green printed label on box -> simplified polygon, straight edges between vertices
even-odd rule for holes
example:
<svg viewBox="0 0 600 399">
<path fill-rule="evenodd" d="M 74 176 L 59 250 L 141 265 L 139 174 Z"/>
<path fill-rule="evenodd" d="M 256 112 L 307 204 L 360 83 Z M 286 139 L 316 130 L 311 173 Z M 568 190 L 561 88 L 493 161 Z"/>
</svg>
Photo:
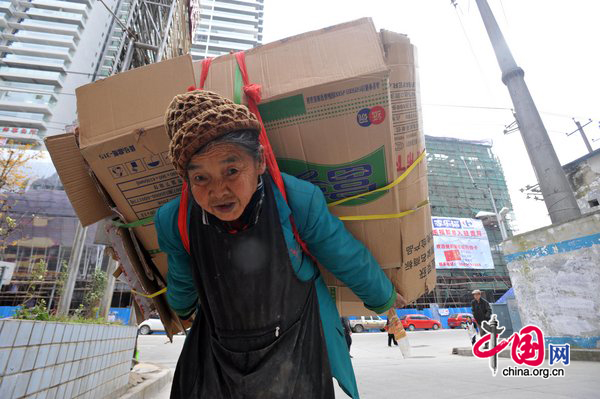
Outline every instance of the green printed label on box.
<svg viewBox="0 0 600 399">
<path fill-rule="evenodd" d="M 359 194 L 375 190 L 388 184 L 384 146 L 368 155 L 348 163 L 328 165 L 306 162 L 301 160 L 281 158 L 277 159 L 280 169 L 284 172 L 317 185 L 323 192 L 328 203 Z M 346 202 L 339 206 L 350 206 L 363 205 L 384 196 L 388 191 L 382 191 Z"/>
</svg>

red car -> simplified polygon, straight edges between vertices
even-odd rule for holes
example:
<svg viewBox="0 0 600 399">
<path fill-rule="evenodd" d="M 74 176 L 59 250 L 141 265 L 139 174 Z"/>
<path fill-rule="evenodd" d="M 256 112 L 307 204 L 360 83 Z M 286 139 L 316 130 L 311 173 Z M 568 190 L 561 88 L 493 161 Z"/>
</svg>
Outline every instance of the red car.
<svg viewBox="0 0 600 399">
<path fill-rule="evenodd" d="M 428 317 L 424 315 L 416 314 L 411 315 L 406 315 L 401 317 L 400 319 L 403 326 L 406 330 L 413 331 L 418 328 L 429 329 L 437 330 L 442 327 L 441 323 Z"/>
<path fill-rule="evenodd" d="M 467 317 L 469 317 L 474 321 L 473 315 L 468 313 L 461 313 L 457 314 L 453 314 L 449 315 L 447 322 L 449 327 L 452 328 L 458 327 L 465 328 L 467 321 Z"/>
</svg>

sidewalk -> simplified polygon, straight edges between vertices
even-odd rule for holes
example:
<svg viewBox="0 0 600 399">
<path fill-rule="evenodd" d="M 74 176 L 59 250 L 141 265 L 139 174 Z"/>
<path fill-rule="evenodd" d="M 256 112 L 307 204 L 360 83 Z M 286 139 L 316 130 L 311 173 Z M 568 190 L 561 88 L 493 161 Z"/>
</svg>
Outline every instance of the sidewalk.
<svg viewBox="0 0 600 399">
<path fill-rule="evenodd" d="M 170 389 L 172 378 L 172 372 L 170 369 L 147 363 L 140 363 L 130 372 L 129 389 L 119 399 L 150 399 L 156 396 L 161 392 L 163 388 Z"/>
<path fill-rule="evenodd" d="M 465 332 L 461 330 L 443 330 L 409 332 L 412 349 L 412 358 L 403 359 L 397 347 L 387 348 L 387 337 L 385 333 L 373 333 L 353 334 L 352 353 L 361 399 L 378 399 L 386 397 L 405 397 L 484 398 L 536 399 L 534 398 L 578 399 L 597 398 L 600 391 L 600 363 L 596 362 L 574 361 L 566 367 L 565 376 L 546 379 L 539 377 L 502 377 L 500 374 L 494 378 L 488 366 L 488 361 L 472 357 L 452 355 L 452 348 L 457 347 L 464 347 L 468 340 Z M 166 387 L 152 398 L 165 399 L 169 398 L 170 387 Z M 511 360 L 502 358 L 498 361 L 500 369 L 514 364 Z M 336 398 L 346 398 L 335 382 L 336 388 Z"/>
</svg>

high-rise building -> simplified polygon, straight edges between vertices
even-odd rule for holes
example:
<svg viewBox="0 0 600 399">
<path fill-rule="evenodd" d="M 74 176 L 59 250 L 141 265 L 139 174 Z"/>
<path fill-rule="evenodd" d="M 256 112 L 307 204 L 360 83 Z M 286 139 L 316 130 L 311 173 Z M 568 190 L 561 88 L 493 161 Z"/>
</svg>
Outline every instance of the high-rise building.
<svg viewBox="0 0 600 399">
<path fill-rule="evenodd" d="M 72 124 L 76 117 L 75 88 L 91 81 L 98 62 L 105 35 L 112 17 L 106 7 L 114 8 L 117 0 L 104 0 L 104 4 L 94 0 L 26 0 L 0 1 L 0 145 L 21 144 L 40 145 L 44 136 L 64 132 L 65 126 Z"/>
<path fill-rule="evenodd" d="M 200 19 L 193 39 L 192 56 L 197 59 L 201 59 L 250 49 L 262 43 L 263 19 L 264 0 L 200 0 Z"/>
<path fill-rule="evenodd" d="M 475 289 L 483 290 L 489 301 L 498 299 L 511 285 L 501 248 L 502 237 L 499 224 L 494 214 L 493 198 L 498 212 L 503 208 L 513 209 L 502 168 L 498 159 L 493 155 L 491 141 L 472 141 L 450 138 L 426 136 L 429 192 L 432 216 L 467 218 L 478 218 L 482 220 L 487 233 L 494 263 L 494 269 L 469 270 L 451 269 L 437 270 L 438 279 L 435 292 L 422 298 L 419 302 L 426 303 L 434 302 L 444 307 L 455 306 L 469 306 L 472 299 L 470 292 Z M 512 227 L 505 223 L 508 235 L 512 235 Z"/>
<path fill-rule="evenodd" d="M 135 0 L 14 0 L 10 1 L 0 0 L 0 146 L 15 144 L 32 144 L 39 147 L 44 136 L 65 132 L 64 128 L 76 122 L 76 104 L 75 89 L 97 79 L 122 71 L 188 53 L 191 41 L 190 29 L 195 27 L 194 17 L 198 14 L 198 0 L 157 0 L 150 2 Z"/>
</svg>

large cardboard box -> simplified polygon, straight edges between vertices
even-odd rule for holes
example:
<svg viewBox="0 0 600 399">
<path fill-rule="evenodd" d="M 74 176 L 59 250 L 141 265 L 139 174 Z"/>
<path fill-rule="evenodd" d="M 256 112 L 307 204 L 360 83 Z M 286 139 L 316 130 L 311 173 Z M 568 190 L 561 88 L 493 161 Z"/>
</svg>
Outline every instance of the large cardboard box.
<svg viewBox="0 0 600 399">
<path fill-rule="evenodd" d="M 387 31 L 377 32 L 370 19 L 362 19 L 319 31 L 311 32 L 246 51 L 246 63 L 250 82 L 262 85 L 262 99 L 259 108 L 269 138 L 282 171 L 312 182 L 322 189 L 328 202 L 333 202 L 349 196 L 374 190 L 394 181 L 414 162 L 425 149 L 421 118 L 415 50 L 406 35 Z M 366 245 L 406 299 L 413 301 L 434 287 L 436 279 L 429 207 L 426 203 L 428 196 L 426 159 L 423 159 L 401 183 L 390 190 L 373 194 L 332 207 L 331 211 L 338 216 L 394 215 L 417 208 L 415 213 L 399 218 L 345 221 L 347 228 Z M 232 54 L 212 60 L 204 87 L 231 98 L 243 98 L 237 62 Z M 346 294 L 337 297 L 338 306 L 344 314 L 342 302 L 360 301 L 348 289 Z M 326 282 L 329 286 L 344 287 L 343 283 L 323 269 Z M 197 77 L 201 75 L 202 63 L 194 64 Z"/>
<path fill-rule="evenodd" d="M 406 36 L 387 32 L 378 33 L 369 18 L 297 36 L 250 50 L 245 54 L 250 82 L 261 84 L 263 100 L 259 106 L 267 131 L 282 170 L 313 182 L 323 190 L 329 202 L 354 194 L 370 191 L 394 181 L 423 150 L 424 142 L 420 126 L 413 48 Z M 186 91 L 199 75 L 200 65 L 185 56 L 117 75 L 76 89 L 79 123 L 78 149 L 64 154 L 48 145 L 62 181 L 69 181 L 74 177 L 73 162 L 61 169 L 67 157 L 77 161 L 77 165 L 87 165 L 92 172 L 88 177 L 78 172 L 79 183 L 65 188 L 83 224 L 90 224 L 112 213 L 132 225 L 139 255 L 148 267 L 143 271 L 165 284 L 167 268 L 166 256 L 160 252 L 151 218 L 160 206 L 179 195 L 182 185 L 168 158 L 168 140 L 163 125 L 164 111 L 174 96 Z M 429 210 L 422 202 L 427 199 L 426 164 L 423 160 L 402 183 L 388 191 L 373 194 L 331 208 L 338 217 L 393 214 L 417 208 L 416 212 L 402 218 L 345 222 L 348 229 L 368 247 L 404 296 L 411 302 L 433 287 L 435 280 Z M 236 60 L 231 54 L 213 60 L 205 86 L 234 100 L 244 100 Z M 343 283 L 324 272 L 328 285 L 342 287 Z M 71 135 L 60 138 L 48 138 L 47 143 L 57 140 L 76 140 Z M 344 300 L 359 301 L 349 293 Z"/>
</svg>

